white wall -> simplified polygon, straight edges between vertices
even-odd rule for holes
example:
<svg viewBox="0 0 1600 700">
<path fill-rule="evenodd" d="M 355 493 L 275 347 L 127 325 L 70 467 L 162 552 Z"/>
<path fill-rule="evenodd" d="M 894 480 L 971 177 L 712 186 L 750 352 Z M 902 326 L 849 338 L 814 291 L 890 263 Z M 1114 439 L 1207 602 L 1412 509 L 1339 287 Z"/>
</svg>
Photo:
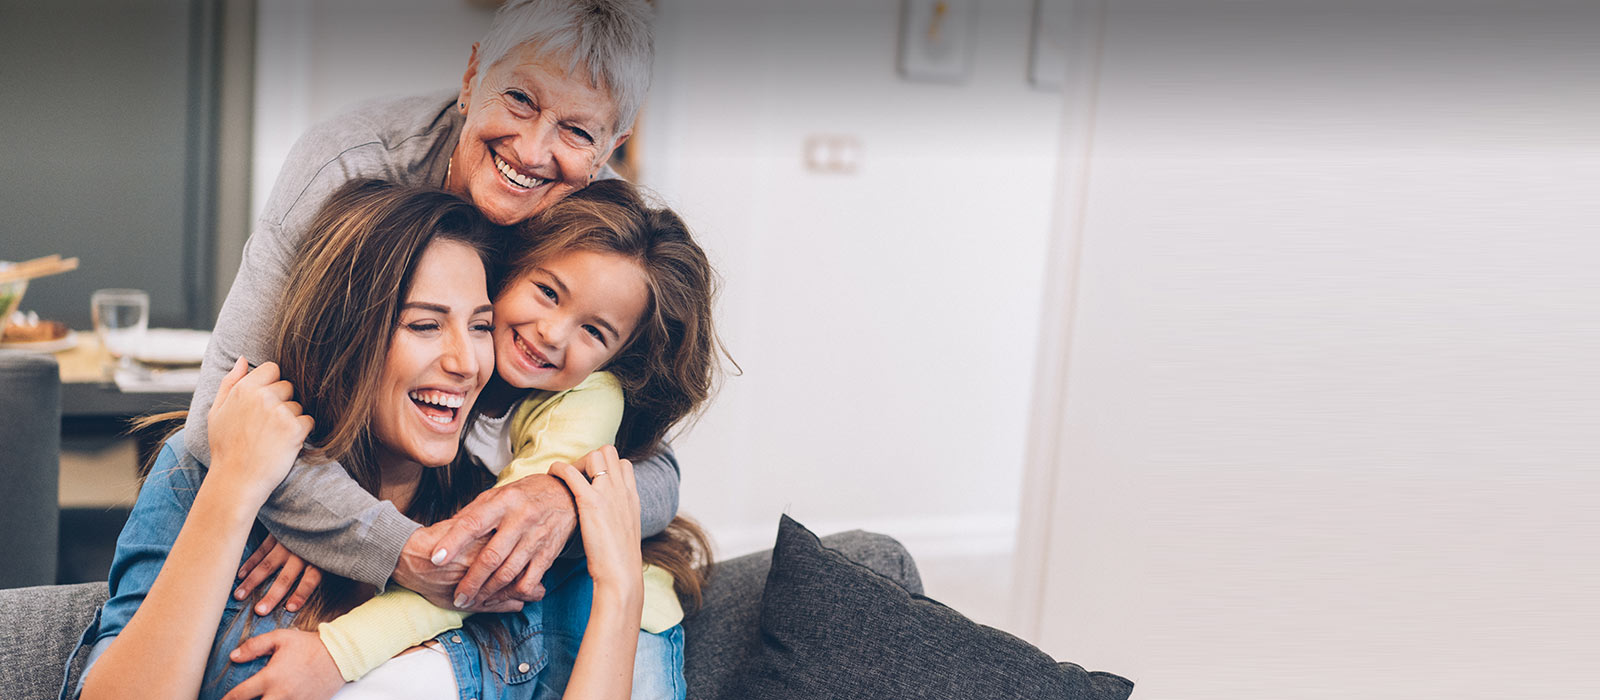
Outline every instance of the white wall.
<svg viewBox="0 0 1600 700">
<path fill-rule="evenodd" d="M 972 77 L 963 85 L 910 83 L 895 73 L 898 2 L 788 2 L 666 2 L 659 16 L 657 82 L 642 122 L 643 178 L 685 216 L 714 252 L 726 282 L 719 321 L 745 376 L 730 378 L 711 414 L 677 445 L 685 462 L 684 509 L 710 524 L 727 550 L 738 552 L 770 544 L 778 512 L 786 512 L 822 531 L 864 526 L 900 536 L 919 555 L 1008 551 L 1012 547 L 1052 183 L 1060 95 L 1031 89 L 1025 79 L 1031 2 L 985 3 L 980 12 Z M 852 136 L 861 146 L 860 169 L 853 175 L 811 174 L 801 162 L 805 140 L 819 133 Z"/>
<path fill-rule="evenodd" d="M 1013 543 L 1059 118 L 1059 94 L 1032 90 L 1026 81 L 1030 1 L 985 3 L 980 11 L 972 77 L 963 85 L 909 83 L 895 73 L 899 2 L 765 2 L 659 2 L 657 79 L 639 129 L 643 181 L 687 217 L 726 278 L 718 321 L 744 376 L 730 377 L 718 402 L 695 430 L 677 442 L 684 470 L 683 510 L 706 522 L 726 555 L 770 546 L 779 513 L 786 511 L 823 532 L 863 526 L 902 537 L 919 556 L 1008 556 Z M 487 16 L 460 3 L 406 2 L 387 16 L 373 11 L 394 3 L 300 0 L 261 5 L 255 186 L 259 203 L 293 139 L 310 124 L 367 97 L 455 86 L 469 46 L 487 25 Z M 818 175 L 802 168 L 803 142 L 814 133 L 852 136 L 861 147 L 859 169 L 854 175 Z"/>
<path fill-rule="evenodd" d="M 1572 3 L 1185 3 L 1112 1 L 1096 108 L 1069 118 L 1093 120 L 1084 189 L 1064 188 L 1060 235 L 1080 237 L 1068 359 L 1047 535 L 1017 556 L 1045 558 L 1032 635 L 1056 656 L 1134 677 L 1144 698 L 1595 697 L 1600 691 L 1588 658 L 1600 614 L 1599 542 L 1600 432 L 1600 276 L 1597 120 L 1600 104 L 1593 79 L 1600 8 Z"/>
<path fill-rule="evenodd" d="M 472 47 L 486 30 L 493 14 L 460 0 L 268 0 L 257 5 L 256 87 L 254 129 L 252 221 L 265 201 L 285 156 L 297 138 L 310 126 L 340 114 L 359 102 L 380 97 L 410 95 L 458 88 Z"/>
</svg>

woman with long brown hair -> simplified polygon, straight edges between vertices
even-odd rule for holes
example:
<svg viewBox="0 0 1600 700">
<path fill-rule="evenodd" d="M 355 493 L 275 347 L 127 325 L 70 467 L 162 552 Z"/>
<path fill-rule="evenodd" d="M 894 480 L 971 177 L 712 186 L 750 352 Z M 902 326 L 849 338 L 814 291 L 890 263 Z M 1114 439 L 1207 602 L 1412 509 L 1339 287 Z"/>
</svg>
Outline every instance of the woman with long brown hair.
<svg viewBox="0 0 1600 700">
<path fill-rule="evenodd" d="M 316 642 L 316 634 L 298 629 L 335 616 L 372 594 L 371 586 L 334 579 L 300 612 L 249 621 L 242 633 L 273 626 L 288 627 L 250 641 L 295 673 L 286 678 L 255 674 L 262 662 L 244 663 L 248 654 L 225 655 L 241 634 L 230 629 L 246 605 L 227 596 L 236 568 L 262 533 L 252 531 L 253 517 L 307 443 L 312 458 L 338 459 L 363 486 L 423 523 L 446 517 L 488 483 L 489 476 L 457 448 L 471 408 L 493 369 L 489 267 L 491 228 L 473 207 L 446 193 L 365 182 L 342 189 L 318 218 L 292 269 L 283 316 L 275 333 L 283 369 L 268 363 L 247 374 L 241 361 L 230 374 L 210 414 L 213 462 L 206 471 L 185 454 L 182 434 L 165 444 L 125 528 L 111 574 L 112 596 L 85 640 L 96 643 L 82 686 L 84 697 L 255 697 L 270 681 L 327 679 L 327 668 L 296 667 L 288 640 Z M 613 451 L 594 453 L 576 467 L 560 463 L 550 468 L 575 494 L 587 559 L 546 577 L 555 596 L 580 579 L 594 606 L 585 613 L 582 639 L 565 697 L 628 697 L 642 602 L 639 506 L 630 464 Z M 540 675 L 545 654 L 536 609 L 490 617 L 401 657 L 398 686 L 415 697 L 428 697 L 424 681 L 449 684 L 448 696 L 495 698 Z M 278 687 L 271 692 L 326 694 L 326 689 Z"/>
</svg>

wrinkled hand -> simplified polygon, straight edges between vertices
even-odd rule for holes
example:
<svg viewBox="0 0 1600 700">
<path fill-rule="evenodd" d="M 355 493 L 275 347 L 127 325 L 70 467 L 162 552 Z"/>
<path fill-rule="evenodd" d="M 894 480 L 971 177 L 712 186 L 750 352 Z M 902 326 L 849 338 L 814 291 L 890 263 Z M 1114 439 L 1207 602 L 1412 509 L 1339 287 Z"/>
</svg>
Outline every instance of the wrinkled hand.
<svg viewBox="0 0 1600 700">
<path fill-rule="evenodd" d="M 463 607 L 454 606 L 455 589 L 488 539 L 484 538 L 470 540 L 464 550 L 436 565 L 431 560 L 439 539 L 452 526 L 449 520 L 417 529 L 408 540 L 401 553 L 393 579 L 395 583 L 419 594 L 440 608 L 455 608 L 471 612 L 515 612 L 523 607 L 523 601 L 513 600 L 481 601 L 478 605 Z"/>
<path fill-rule="evenodd" d="M 598 590 L 605 588 L 642 594 L 642 567 L 640 507 L 631 461 L 618 459 L 615 448 L 608 446 L 579 460 L 578 466 L 561 463 L 552 464 L 551 473 L 564 481 L 575 497 L 588 568 Z"/>
<path fill-rule="evenodd" d="M 474 540 L 487 539 L 456 588 L 452 602 L 456 608 L 469 609 L 507 599 L 534 601 L 543 598 L 542 577 L 566 544 L 578 522 L 572 495 L 561 481 L 549 475 L 539 474 L 488 490 L 442 525 L 448 525 L 435 544 L 429 560 L 441 564 L 451 560 Z"/>
<path fill-rule="evenodd" d="M 304 605 L 310 595 L 321 582 L 322 571 L 291 552 L 269 534 L 261 545 L 241 567 L 236 577 L 243 580 L 233 593 L 236 600 L 244 600 L 262 583 L 275 573 L 279 573 L 276 579 L 254 608 L 255 614 L 264 616 L 273 610 L 293 585 L 294 589 L 285 606 L 286 611 L 294 612 Z"/>
<path fill-rule="evenodd" d="M 259 506 L 285 477 L 292 466 L 313 426 L 313 419 L 303 414 L 301 405 L 293 400 L 293 387 L 289 382 L 281 380 L 277 365 L 268 361 L 252 371 L 242 356 L 220 383 L 217 396 L 208 413 L 209 422 L 208 435 L 213 455 L 207 478 L 219 480 Z"/>
<path fill-rule="evenodd" d="M 223 700 L 247 700 L 255 698 L 306 698 L 329 699 L 344 685 L 343 676 L 316 633 L 291 629 L 279 629 L 246 640 L 230 654 L 230 660 L 236 663 L 246 662 L 269 654 L 271 658 L 263 669 L 241 683 L 224 696 Z"/>
</svg>

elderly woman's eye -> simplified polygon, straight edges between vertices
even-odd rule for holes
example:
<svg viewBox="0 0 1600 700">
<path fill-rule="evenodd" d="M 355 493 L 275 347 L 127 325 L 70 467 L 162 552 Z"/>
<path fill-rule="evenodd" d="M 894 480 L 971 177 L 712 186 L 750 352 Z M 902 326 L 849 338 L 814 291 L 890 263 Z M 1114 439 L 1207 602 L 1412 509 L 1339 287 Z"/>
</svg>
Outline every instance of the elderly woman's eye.
<svg viewBox="0 0 1600 700">
<path fill-rule="evenodd" d="M 591 134 L 583 129 L 578 127 L 569 127 L 569 132 L 587 144 L 593 144 L 595 141 Z"/>
<path fill-rule="evenodd" d="M 507 90 L 506 95 L 512 100 L 524 106 L 532 106 L 533 102 L 529 96 L 518 90 Z"/>
</svg>

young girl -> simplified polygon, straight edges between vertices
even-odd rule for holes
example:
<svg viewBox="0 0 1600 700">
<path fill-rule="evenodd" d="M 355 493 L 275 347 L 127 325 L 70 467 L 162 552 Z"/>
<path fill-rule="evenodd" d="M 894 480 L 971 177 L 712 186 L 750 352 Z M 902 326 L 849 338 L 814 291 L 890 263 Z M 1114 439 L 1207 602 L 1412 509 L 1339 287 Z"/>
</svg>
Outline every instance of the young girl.
<svg viewBox="0 0 1600 700">
<path fill-rule="evenodd" d="M 472 455 L 498 473 L 497 486 L 549 471 L 552 464 L 573 462 L 612 443 L 623 457 L 638 459 L 657 449 L 668 431 L 711 394 L 718 348 L 710 316 L 714 272 L 679 217 L 669 210 L 649 207 L 634 187 L 622 180 L 599 181 L 550 207 L 521 228 L 494 304 L 496 375 L 485 390 L 465 443 Z M 680 517 L 663 533 L 645 542 L 643 620 L 633 697 L 684 697 L 680 594 L 697 601 L 708 547 L 697 527 Z M 319 637 L 345 681 L 355 681 L 403 651 L 463 624 L 467 613 L 436 607 L 413 592 L 396 588 L 319 627 Z M 578 652 L 578 638 L 551 634 L 541 685 L 560 692 Z M 422 411 L 449 422 L 458 410 L 446 394 L 423 392 L 412 397 Z M 572 575 L 571 565 L 551 570 L 558 581 Z M 570 627 L 583 630 L 583 614 Z M 587 612 L 587 598 L 576 605 Z"/>
</svg>

